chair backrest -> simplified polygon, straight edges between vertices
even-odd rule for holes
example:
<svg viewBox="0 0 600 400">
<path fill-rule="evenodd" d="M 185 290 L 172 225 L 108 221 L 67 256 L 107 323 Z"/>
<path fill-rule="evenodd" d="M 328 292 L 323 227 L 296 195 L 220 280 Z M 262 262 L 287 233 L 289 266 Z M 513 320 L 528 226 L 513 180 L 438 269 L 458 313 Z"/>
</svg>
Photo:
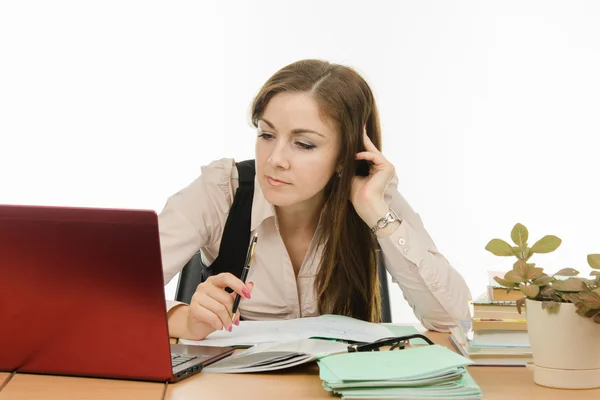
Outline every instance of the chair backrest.
<svg viewBox="0 0 600 400">
<path fill-rule="evenodd" d="M 181 271 L 179 277 L 175 296 L 175 300 L 188 304 L 190 304 L 192 297 L 196 290 L 198 285 L 206 280 L 210 276 L 210 272 L 206 267 L 202 261 L 200 252 L 197 252 L 188 262 Z"/>
<path fill-rule="evenodd" d="M 200 253 L 198 251 L 184 267 L 180 274 L 176 291 L 175 300 L 189 304 L 194 293 L 198 285 L 208 278 L 209 274 L 209 270 L 202 261 Z M 383 257 L 379 256 L 378 271 L 380 284 L 382 323 L 392 323 L 391 308 L 391 304 L 388 285 L 387 272 L 383 261 Z"/>
<path fill-rule="evenodd" d="M 382 321 L 380 322 L 387 323 L 391 323 L 392 321 L 391 302 L 389 292 L 389 288 L 387 276 L 388 275 L 383 259 L 380 252 L 378 259 L 379 259 L 378 266 L 378 271 L 380 286 L 381 307 Z"/>
</svg>

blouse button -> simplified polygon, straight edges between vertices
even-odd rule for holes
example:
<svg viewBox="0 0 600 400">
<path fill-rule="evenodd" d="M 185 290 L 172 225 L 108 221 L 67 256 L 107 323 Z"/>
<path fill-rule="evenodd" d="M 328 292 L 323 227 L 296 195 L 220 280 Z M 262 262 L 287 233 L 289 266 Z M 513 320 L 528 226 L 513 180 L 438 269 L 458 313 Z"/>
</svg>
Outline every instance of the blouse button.
<svg viewBox="0 0 600 400">
<path fill-rule="evenodd" d="M 404 238 L 400 238 L 399 240 L 399 244 L 402 245 L 404 245 L 406 242 Z"/>
</svg>

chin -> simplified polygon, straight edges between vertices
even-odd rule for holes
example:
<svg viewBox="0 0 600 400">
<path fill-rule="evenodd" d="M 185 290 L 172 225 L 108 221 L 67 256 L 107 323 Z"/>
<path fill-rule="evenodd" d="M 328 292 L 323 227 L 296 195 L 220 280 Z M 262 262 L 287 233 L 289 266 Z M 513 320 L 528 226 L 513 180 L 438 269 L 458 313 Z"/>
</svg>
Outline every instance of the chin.
<svg viewBox="0 0 600 400">
<path fill-rule="evenodd" d="M 280 193 L 276 193 L 272 190 L 266 189 L 268 190 L 263 190 L 263 194 L 267 201 L 273 205 L 279 207 L 283 207 L 295 204 L 299 201 L 293 196 Z"/>
</svg>

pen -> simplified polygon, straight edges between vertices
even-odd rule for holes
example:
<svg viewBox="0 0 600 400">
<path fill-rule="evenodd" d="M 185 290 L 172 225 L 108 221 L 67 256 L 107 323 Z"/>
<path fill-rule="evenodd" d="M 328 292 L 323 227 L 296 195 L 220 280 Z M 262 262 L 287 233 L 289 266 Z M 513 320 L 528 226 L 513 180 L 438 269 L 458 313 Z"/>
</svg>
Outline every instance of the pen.
<svg viewBox="0 0 600 400">
<path fill-rule="evenodd" d="M 247 277 L 253 257 L 258 238 L 257 234 L 255 234 L 252 239 L 247 252 L 245 264 L 240 278 L 245 284 Z M 233 322 L 234 321 L 241 298 L 240 294 L 238 293 L 235 298 L 232 310 L 232 314 L 231 318 Z"/>
</svg>

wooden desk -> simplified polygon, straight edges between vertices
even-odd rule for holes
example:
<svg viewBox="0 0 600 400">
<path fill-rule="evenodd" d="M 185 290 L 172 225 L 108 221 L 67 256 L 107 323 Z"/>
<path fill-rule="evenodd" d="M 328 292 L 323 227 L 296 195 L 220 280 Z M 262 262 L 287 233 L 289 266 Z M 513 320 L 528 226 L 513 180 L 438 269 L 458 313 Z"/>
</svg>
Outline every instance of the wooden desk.
<svg viewBox="0 0 600 400">
<path fill-rule="evenodd" d="M 336 398 L 322 388 L 317 365 L 312 363 L 295 368 L 272 373 L 248 374 L 225 374 L 201 373 L 178 383 L 167 385 L 166 390 L 164 384 L 115 380 L 20 374 L 15 375 L 0 393 L 0 400 L 41 400 L 62 399 L 111 400 L 161 399 L 176 400 L 199 399 L 208 400 L 225 398 L 250 400 L 257 399 L 326 399 L 331 400 Z M 590 390 L 558 390 L 541 387 L 534 384 L 531 372 L 522 367 L 469 367 L 469 371 L 481 388 L 484 400 L 595 400 L 600 399 L 600 389 Z M 427 336 L 437 343 L 451 348 L 447 334 L 427 332 Z M 10 374 L 0 373 L 0 382 L 4 382 Z"/>
<path fill-rule="evenodd" d="M 0 399 L 7 400 L 83 399 L 88 400 L 162 400 L 165 387 L 163 383 L 138 382 L 133 381 L 69 377 L 45 375 L 21 374 L 16 374 L 0 393 Z"/>
<path fill-rule="evenodd" d="M 264 399 L 278 399 L 285 398 L 290 400 L 319 399 L 336 399 L 321 387 L 321 381 L 318 377 L 318 366 L 313 363 L 291 370 L 274 373 L 250 374 L 218 374 L 208 373 L 200 374 L 167 387 L 166 400 L 178 400 L 193 399 L 201 392 L 203 400 L 223 399 L 223 393 L 227 392 L 229 399 L 241 398 L 245 400 Z M 561 390 L 545 388 L 534 384 L 532 372 L 523 367 L 468 367 L 469 371 L 482 390 L 484 400 L 587 400 L 600 400 L 600 389 L 592 390 Z M 448 339 L 448 334 L 426 332 L 426 335 L 436 343 L 446 346 L 454 350 Z"/>
<path fill-rule="evenodd" d="M 10 376 L 10 374 L 8 373 L 4 373 L 0 372 L 0 388 L 2 388 L 4 384 L 4 383 Z"/>
<path fill-rule="evenodd" d="M 470 373 L 480 387 L 484 396 L 483 399 L 488 400 L 584 400 L 600 399 L 600 389 L 586 390 L 566 390 L 546 388 L 541 386 L 536 385 L 533 381 L 533 372 L 523 367 L 467 367 Z M 455 350 L 447 338 L 450 335 L 431 332 L 425 334 L 436 343 L 446 346 L 453 350 Z"/>
</svg>

